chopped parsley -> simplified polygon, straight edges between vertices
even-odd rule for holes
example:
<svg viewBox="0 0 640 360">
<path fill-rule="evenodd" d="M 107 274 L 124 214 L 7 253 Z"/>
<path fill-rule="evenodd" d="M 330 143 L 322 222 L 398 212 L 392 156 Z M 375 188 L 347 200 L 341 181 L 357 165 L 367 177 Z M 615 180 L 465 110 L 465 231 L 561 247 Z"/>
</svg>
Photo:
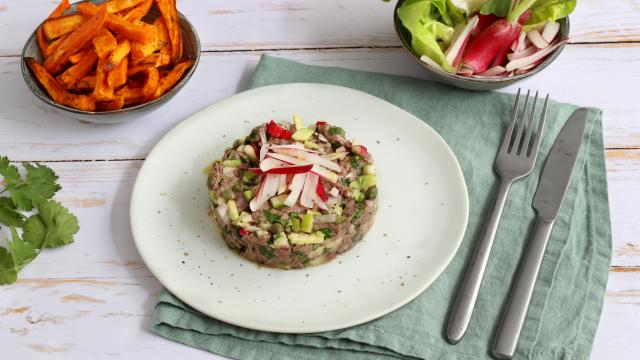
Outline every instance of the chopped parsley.
<svg viewBox="0 0 640 360">
<path fill-rule="evenodd" d="M 332 230 L 328 228 L 325 228 L 318 230 L 323 233 L 325 237 L 326 238 L 324 239 L 329 238 L 332 236 Z"/>
<path fill-rule="evenodd" d="M 260 245 L 258 249 L 260 254 L 267 258 L 269 260 L 275 258 L 275 253 L 274 249 L 269 246 L 261 245 Z"/>
<path fill-rule="evenodd" d="M 278 215 L 274 214 L 270 211 L 268 209 L 264 209 L 266 210 L 263 210 L 263 214 L 264 214 L 268 222 L 271 223 L 281 222 L 281 217 Z"/>
</svg>

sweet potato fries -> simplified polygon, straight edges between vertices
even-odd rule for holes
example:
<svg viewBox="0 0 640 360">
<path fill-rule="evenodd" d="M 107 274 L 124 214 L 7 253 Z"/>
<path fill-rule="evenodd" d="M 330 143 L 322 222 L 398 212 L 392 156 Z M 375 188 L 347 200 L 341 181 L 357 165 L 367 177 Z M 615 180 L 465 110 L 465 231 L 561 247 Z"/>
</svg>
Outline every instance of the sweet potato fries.
<svg viewBox="0 0 640 360">
<path fill-rule="evenodd" d="M 24 59 L 39 82 L 56 103 L 86 111 L 110 111 L 145 103 L 161 96 L 171 89 L 195 61 L 183 57 L 182 34 L 175 0 L 112 0 L 98 5 L 88 2 L 77 4 L 75 13 L 69 13 L 70 5 L 68 0 L 62 0 L 36 32 L 36 39 L 43 59 L 42 64 L 33 58 Z M 157 19 L 148 22 L 144 19 L 155 4 L 160 15 Z"/>
</svg>

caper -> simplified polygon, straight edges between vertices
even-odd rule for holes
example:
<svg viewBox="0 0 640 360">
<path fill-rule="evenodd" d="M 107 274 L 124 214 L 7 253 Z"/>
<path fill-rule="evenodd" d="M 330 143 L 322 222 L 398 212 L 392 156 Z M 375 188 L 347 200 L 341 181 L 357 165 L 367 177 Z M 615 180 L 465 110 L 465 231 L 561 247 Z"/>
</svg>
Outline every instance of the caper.
<svg viewBox="0 0 640 360">
<path fill-rule="evenodd" d="M 242 183 L 243 182 L 237 182 L 232 186 L 232 190 L 234 191 L 238 191 L 239 192 L 244 190 Z"/>
<path fill-rule="evenodd" d="M 366 190 L 366 198 L 372 200 L 372 199 L 376 199 L 377 195 L 377 188 L 375 185 L 370 187 Z"/>
<path fill-rule="evenodd" d="M 279 223 L 273 223 L 270 228 L 270 232 L 273 234 L 278 234 L 284 231 L 284 227 Z"/>
<path fill-rule="evenodd" d="M 235 198 L 233 191 L 229 189 L 225 189 L 222 193 L 222 197 L 226 200 L 231 200 Z"/>
</svg>

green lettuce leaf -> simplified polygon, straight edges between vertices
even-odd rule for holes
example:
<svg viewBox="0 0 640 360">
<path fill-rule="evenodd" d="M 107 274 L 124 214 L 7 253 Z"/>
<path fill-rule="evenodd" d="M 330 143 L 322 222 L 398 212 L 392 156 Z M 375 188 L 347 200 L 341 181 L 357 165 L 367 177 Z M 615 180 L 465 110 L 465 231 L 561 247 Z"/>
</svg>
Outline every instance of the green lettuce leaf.
<svg viewBox="0 0 640 360">
<path fill-rule="evenodd" d="M 553 22 L 566 17 L 573 12 L 576 6 L 577 2 L 576 0 L 537 0 L 531 8 L 532 12 L 532 15 L 523 28 L 523 31 L 529 31 L 533 29 L 541 29 L 547 21 Z"/>
<path fill-rule="evenodd" d="M 509 12 L 511 4 L 511 0 L 489 0 L 483 4 L 479 10 L 480 14 L 486 15 L 493 14 L 499 17 L 506 17 Z"/>
<path fill-rule="evenodd" d="M 453 27 L 449 26 L 442 22 L 441 9 L 446 12 L 446 1 L 436 1 L 435 5 L 433 0 L 408 0 L 398 9 L 397 14 L 403 25 L 411 34 L 412 38 L 411 43 L 412 48 L 419 56 L 426 55 L 441 66 L 446 71 L 453 71 L 450 65 L 446 62 L 443 50 L 448 46 L 454 31 Z"/>
</svg>

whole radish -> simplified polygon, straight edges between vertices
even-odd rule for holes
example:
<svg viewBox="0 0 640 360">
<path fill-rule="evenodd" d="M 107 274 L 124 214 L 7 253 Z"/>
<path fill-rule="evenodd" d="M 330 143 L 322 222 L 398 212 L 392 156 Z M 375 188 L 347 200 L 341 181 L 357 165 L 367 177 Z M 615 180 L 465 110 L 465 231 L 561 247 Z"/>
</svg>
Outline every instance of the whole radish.
<svg viewBox="0 0 640 360">
<path fill-rule="evenodd" d="M 521 24 L 527 21 L 531 14 L 527 1 L 522 2 L 514 1 L 509 15 L 505 18 L 499 18 L 491 24 L 468 44 L 467 48 L 461 59 L 461 69 L 478 73 L 483 72 L 493 65 L 500 65 L 503 61 L 508 51 L 510 45 L 519 34 L 522 28 Z"/>
</svg>

